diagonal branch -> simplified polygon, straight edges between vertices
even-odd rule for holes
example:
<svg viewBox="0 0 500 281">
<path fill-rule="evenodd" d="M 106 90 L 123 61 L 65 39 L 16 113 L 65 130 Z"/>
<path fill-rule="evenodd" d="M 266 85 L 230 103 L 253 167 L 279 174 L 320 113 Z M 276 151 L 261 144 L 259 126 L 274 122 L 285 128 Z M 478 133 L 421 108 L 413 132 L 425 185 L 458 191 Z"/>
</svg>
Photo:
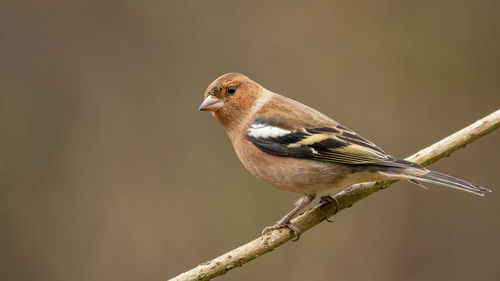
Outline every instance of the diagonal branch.
<svg viewBox="0 0 500 281">
<path fill-rule="evenodd" d="M 266 234 L 248 243 L 209 261 L 205 262 L 190 270 L 170 279 L 170 281 L 197 280 L 207 280 L 223 274 L 232 269 L 240 266 L 276 248 L 294 238 L 293 232 L 286 228 L 276 230 Z M 487 134 L 500 127 L 500 109 L 494 112 L 459 131 L 424 149 L 405 159 L 421 164 L 425 166 L 431 164 Z M 302 214 L 292 221 L 294 225 L 304 232 L 328 218 L 346 208 L 350 207 L 356 202 L 370 195 L 379 190 L 386 188 L 395 181 L 385 181 L 383 182 L 357 184 L 333 196 L 338 203 L 337 207 L 333 204 L 327 202 L 323 202 Z"/>
</svg>

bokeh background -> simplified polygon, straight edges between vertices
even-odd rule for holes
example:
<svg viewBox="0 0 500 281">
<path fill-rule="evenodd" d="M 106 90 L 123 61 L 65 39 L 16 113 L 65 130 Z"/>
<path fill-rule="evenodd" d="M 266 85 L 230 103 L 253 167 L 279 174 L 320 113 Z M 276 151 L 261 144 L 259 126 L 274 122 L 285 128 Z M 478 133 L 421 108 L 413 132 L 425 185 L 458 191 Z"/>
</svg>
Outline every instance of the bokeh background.
<svg viewBox="0 0 500 281">
<path fill-rule="evenodd" d="M 0 280 L 165 280 L 259 236 L 260 231 L 290 210 L 298 195 L 276 190 L 255 179 L 240 164 L 222 127 L 208 114 L 197 110 L 207 85 L 224 72 L 243 72 L 269 89 L 311 105 L 368 138 L 396 157 L 405 157 L 499 108 L 500 102 L 500 1 L 255 1 L 244 3 L 233 1 L 23 1 L 4 0 L 0 2 Z M 432 168 L 481 184 L 496 191 L 483 198 L 440 187 L 425 190 L 407 183 L 398 183 L 341 213 L 332 224 L 324 223 L 305 234 L 298 243 L 291 243 L 221 277 L 220 280 L 500 280 L 500 178 L 498 165 L 500 132 L 495 132 L 431 166 Z"/>
</svg>

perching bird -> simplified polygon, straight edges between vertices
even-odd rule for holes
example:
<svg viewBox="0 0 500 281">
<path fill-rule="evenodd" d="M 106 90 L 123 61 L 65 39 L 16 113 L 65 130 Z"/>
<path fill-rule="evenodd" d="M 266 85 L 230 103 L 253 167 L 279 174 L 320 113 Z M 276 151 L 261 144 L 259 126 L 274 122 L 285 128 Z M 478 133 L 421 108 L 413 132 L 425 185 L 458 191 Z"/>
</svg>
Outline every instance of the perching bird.
<svg viewBox="0 0 500 281">
<path fill-rule="evenodd" d="M 289 227 L 298 237 L 301 231 L 289 222 L 295 215 L 315 198 L 317 193 L 326 194 L 335 193 L 352 185 L 363 182 L 390 180 L 407 180 L 414 183 L 425 182 L 441 185 L 465 191 L 482 196 L 490 190 L 457 178 L 429 170 L 415 163 L 394 158 L 368 140 L 316 110 L 298 102 L 267 90 L 244 75 L 237 73 L 228 73 L 218 78 L 209 85 L 204 95 L 204 100 L 199 109 L 203 111 L 209 111 L 224 126 L 238 157 L 243 164 L 254 176 L 272 186 L 288 191 L 304 194 L 293 210 L 272 226 L 264 228 L 263 233 L 283 227 Z"/>
</svg>

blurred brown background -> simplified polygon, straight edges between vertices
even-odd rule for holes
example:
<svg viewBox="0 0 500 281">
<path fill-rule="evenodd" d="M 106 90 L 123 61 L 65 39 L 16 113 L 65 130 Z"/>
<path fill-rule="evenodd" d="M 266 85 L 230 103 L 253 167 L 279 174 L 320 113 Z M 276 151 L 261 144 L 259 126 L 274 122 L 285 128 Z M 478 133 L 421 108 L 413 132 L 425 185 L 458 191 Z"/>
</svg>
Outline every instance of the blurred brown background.
<svg viewBox="0 0 500 281">
<path fill-rule="evenodd" d="M 206 86 L 221 74 L 233 71 L 243 72 L 267 88 L 311 105 L 365 136 L 395 156 L 406 157 L 500 107 L 500 1 L 370 1 L 362 2 L 346 1 L 256 1 L 239 5 L 233 1 L 5 1 L 0 2 L 0 280 L 164 280 L 257 237 L 262 229 L 289 211 L 298 196 L 270 188 L 252 177 L 239 162 L 222 127 L 209 114 L 197 111 Z M 496 191 L 484 198 L 436 186 L 427 191 L 407 183 L 400 183 L 363 201 L 336 217 L 333 224 L 324 223 L 304 235 L 298 243 L 291 243 L 220 278 L 226 280 L 500 280 L 500 178 L 498 166 L 500 132 L 495 132 L 431 167 L 491 188 Z"/>
</svg>

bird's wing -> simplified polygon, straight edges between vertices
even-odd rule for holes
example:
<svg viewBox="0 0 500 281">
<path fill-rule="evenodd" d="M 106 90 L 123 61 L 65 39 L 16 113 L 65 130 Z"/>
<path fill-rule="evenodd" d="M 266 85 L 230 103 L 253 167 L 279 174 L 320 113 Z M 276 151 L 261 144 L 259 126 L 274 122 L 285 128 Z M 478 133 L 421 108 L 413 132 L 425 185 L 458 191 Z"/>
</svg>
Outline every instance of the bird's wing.
<svg viewBox="0 0 500 281">
<path fill-rule="evenodd" d="M 355 133 L 351 130 L 339 124 L 333 123 L 325 127 L 307 127 L 301 128 L 296 126 L 288 126 L 286 117 L 274 114 L 272 115 L 261 115 L 256 117 L 250 126 L 247 132 L 247 138 L 251 143 L 264 152 L 279 156 L 284 156 L 311 159 L 322 161 L 353 165 L 361 165 L 372 164 L 386 166 L 392 166 L 397 165 L 394 161 L 395 159 L 388 155 L 381 149 L 371 142 Z"/>
</svg>

